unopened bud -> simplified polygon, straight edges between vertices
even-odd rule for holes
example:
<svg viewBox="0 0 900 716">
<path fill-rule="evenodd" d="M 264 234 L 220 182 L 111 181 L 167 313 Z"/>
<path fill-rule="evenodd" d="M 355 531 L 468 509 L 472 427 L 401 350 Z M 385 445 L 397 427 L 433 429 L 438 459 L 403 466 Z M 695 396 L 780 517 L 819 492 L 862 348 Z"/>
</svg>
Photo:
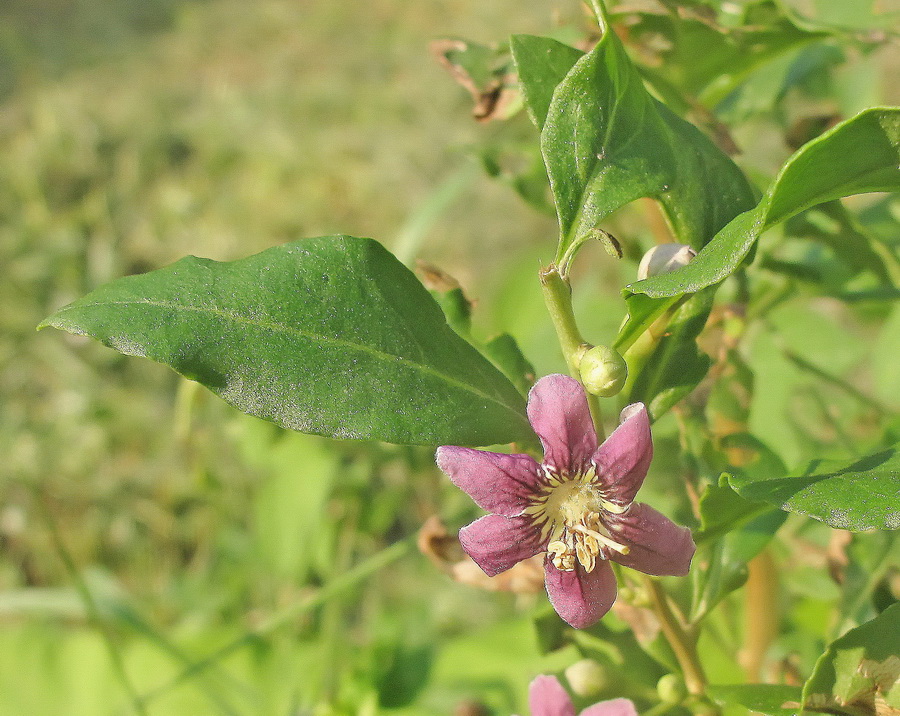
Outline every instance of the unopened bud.
<svg viewBox="0 0 900 716">
<path fill-rule="evenodd" d="M 687 696 L 687 691 L 683 680 L 674 674 L 667 674 L 660 678 L 657 684 L 657 694 L 662 702 L 668 704 L 680 704 Z"/>
<path fill-rule="evenodd" d="M 637 274 L 639 280 L 673 271 L 686 265 L 697 255 L 694 249 L 688 245 L 675 243 L 667 243 L 655 246 L 644 255 L 640 263 Z"/>
<path fill-rule="evenodd" d="M 585 698 L 594 696 L 603 690 L 609 683 L 606 672 L 602 665 L 591 659 L 582 659 L 568 667 L 565 671 L 566 678 L 573 692 L 577 695 Z"/>
<path fill-rule="evenodd" d="M 622 356 L 612 348 L 603 345 L 591 347 L 584 352 L 579 362 L 579 370 L 582 382 L 589 393 L 602 397 L 608 397 L 618 394 L 624 386 L 627 376 L 627 366 Z"/>
</svg>

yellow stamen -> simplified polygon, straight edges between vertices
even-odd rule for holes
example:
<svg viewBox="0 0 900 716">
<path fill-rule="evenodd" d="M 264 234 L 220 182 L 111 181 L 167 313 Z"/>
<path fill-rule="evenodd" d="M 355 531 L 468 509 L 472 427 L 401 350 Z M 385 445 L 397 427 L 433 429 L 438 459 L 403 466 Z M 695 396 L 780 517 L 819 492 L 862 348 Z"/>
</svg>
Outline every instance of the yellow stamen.
<svg viewBox="0 0 900 716">
<path fill-rule="evenodd" d="M 599 497 L 597 499 L 604 510 L 619 515 L 624 513 L 629 510 L 630 505 L 622 506 Z"/>
<path fill-rule="evenodd" d="M 591 537 L 599 542 L 624 555 L 626 555 L 630 552 L 630 548 L 615 541 L 599 532 L 587 528 L 581 525 L 573 525 L 570 529 L 580 534 Z"/>
<path fill-rule="evenodd" d="M 629 554 L 630 548 L 612 539 L 602 516 L 604 513 L 620 515 L 629 508 L 607 500 L 596 480 L 595 468 L 591 467 L 584 473 L 569 474 L 544 465 L 541 491 L 532 497 L 531 502 L 521 513 L 532 518 L 536 527 L 540 529 L 540 538 L 548 541 L 547 550 L 549 560 L 558 570 L 573 571 L 578 563 L 588 572 L 596 568 L 597 558 L 606 559 L 603 549 L 609 549 L 624 555 Z"/>
</svg>

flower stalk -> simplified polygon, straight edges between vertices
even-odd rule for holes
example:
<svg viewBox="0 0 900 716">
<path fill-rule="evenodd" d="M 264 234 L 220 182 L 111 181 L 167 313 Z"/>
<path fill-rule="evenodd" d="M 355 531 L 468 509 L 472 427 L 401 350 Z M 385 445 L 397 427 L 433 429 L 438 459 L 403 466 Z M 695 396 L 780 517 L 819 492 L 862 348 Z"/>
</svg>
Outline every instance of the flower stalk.
<svg viewBox="0 0 900 716">
<path fill-rule="evenodd" d="M 659 620 L 664 635 L 673 650 L 682 670 L 688 692 L 694 696 L 704 697 L 707 683 L 705 674 L 696 650 L 696 639 L 688 631 L 675 614 L 669 602 L 668 596 L 659 583 L 646 575 L 643 579 L 653 609 Z"/>
<path fill-rule="evenodd" d="M 572 303 L 572 293 L 570 284 L 554 264 L 540 270 L 539 276 L 546 306 L 551 319 L 570 374 L 577 380 L 580 380 L 580 359 L 590 347 L 584 340 L 577 326 Z M 588 394 L 588 404 L 593 423 L 598 437 L 602 441 L 605 437 L 605 431 L 603 427 L 602 414 L 598 398 L 594 395 Z"/>
<path fill-rule="evenodd" d="M 541 270 L 540 279 L 545 302 L 571 375 L 577 379 L 579 375 L 579 359 L 584 350 L 585 342 L 580 333 L 575 320 L 572 299 L 571 287 L 567 280 L 562 277 L 555 264 Z"/>
</svg>

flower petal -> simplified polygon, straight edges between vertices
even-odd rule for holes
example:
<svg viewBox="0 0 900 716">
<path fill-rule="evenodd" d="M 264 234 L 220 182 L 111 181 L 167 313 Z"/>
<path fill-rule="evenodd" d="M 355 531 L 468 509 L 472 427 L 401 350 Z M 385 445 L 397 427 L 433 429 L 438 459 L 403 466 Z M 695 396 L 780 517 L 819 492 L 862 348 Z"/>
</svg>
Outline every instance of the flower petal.
<svg viewBox="0 0 900 716">
<path fill-rule="evenodd" d="M 621 515 L 607 515 L 606 521 L 614 539 L 627 545 L 631 549 L 626 556 L 612 551 L 609 557 L 619 563 L 650 575 L 661 576 L 682 576 L 688 574 L 695 546 L 689 529 L 675 524 L 665 516 L 646 504 L 633 503 L 627 512 Z"/>
<path fill-rule="evenodd" d="M 531 683 L 529 689 L 529 705 L 531 716 L 575 716 L 575 709 L 571 699 L 556 677 L 547 675 L 539 675 Z"/>
<path fill-rule="evenodd" d="M 544 450 L 544 463 L 559 471 L 582 473 L 589 463 L 591 456 L 597 449 L 597 439 L 584 390 L 580 383 L 571 377 L 559 374 L 553 374 L 541 378 L 533 387 L 528 396 L 527 412 L 530 423 L 542 442 Z"/>
<path fill-rule="evenodd" d="M 593 570 L 588 573 L 580 565 L 571 571 L 558 570 L 547 557 L 545 561 L 545 582 L 550 602 L 561 618 L 575 628 L 586 628 L 598 621 L 611 607 L 615 601 L 617 592 L 615 577 L 612 568 L 606 560 L 598 560 Z"/>
<path fill-rule="evenodd" d="M 527 497 L 536 491 L 540 475 L 540 465 L 528 455 L 509 455 L 452 446 L 444 446 L 437 449 L 436 461 L 439 468 L 450 477 L 451 481 L 463 490 L 482 508 L 490 512 L 509 517 L 519 515 L 528 504 Z"/>
<path fill-rule="evenodd" d="M 638 716 L 635 706 L 631 700 L 626 698 L 618 698 L 597 703 L 581 711 L 580 716 Z"/>
<path fill-rule="evenodd" d="M 464 550 L 488 576 L 494 576 L 509 569 L 517 563 L 544 550 L 540 535 L 540 530 L 535 528 L 530 518 L 524 517 L 507 518 L 499 515 L 487 515 L 461 529 L 459 533 L 459 541 Z"/>
<path fill-rule="evenodd" d="M 653 449 L 649 419 L 646 408 L 643 403 L 636 403 L 626 407 L 621 414 L 621 423 L 592 456 L 599 480 L 604 489 L 606 499 L 626 506 L 632 502 L 644 479 L 652 459 Z"/>
</svg>

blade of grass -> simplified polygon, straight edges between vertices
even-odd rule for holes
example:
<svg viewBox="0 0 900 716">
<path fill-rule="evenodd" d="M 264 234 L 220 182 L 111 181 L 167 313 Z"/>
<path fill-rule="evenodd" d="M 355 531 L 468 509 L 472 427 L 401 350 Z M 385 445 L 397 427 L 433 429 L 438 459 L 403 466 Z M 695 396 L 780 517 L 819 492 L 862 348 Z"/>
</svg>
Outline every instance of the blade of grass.
<svg viewBox="0 0 900 716">
<path fill-rule="evenodd" d="M 43 494 L 36 490 L 36 503 L 58 556 L 69 574 L 83 602 L 90 622 L 101 635 L 116 677 L 128 695 L 133 711 L 140 716 L 149 716 L 146 706 L 127 672 L 124 659 L 119 646 L 110 630 L 102 619 L 97 603 L 64 542 Z"/>
<path fill-rule="evenodd" d="M 146 637 L 165 653 L 184 666 L 189 667 L 193 664 L 191 657 L 144 619 L 127 603 L 117 599 L 101 606 L 93 595 L 92 588 L 80 573 L 63 540 L 45 500 L 39 491 L 35 490 L 41 513 L 60 558 L 75 583 L 76 594 L 82 605 L 87 621 L 98 628 L 106 643 L 114 669 L 127 680 L 126 689 L 131 697 L 137 713 L 144 714 L 141 696 L 128 677 L 126 668 L 111 631 L 107 625 L 111 617 Z M 236 716 L 239 712 L 225 700 L 219 690 L 208 684 L 204 684 L 201 689 L 220 712 L 229 716 Z M 234 683 L 246 692 L 250 692 L 247 685 Z M 231 682 L 236 681 L 229 675 Z"/>
<path fill-rule="evenodd" d="M 415 259 L 428 233 L 440 217 L 449 210 L 467 188 L 472 185 L 481 172 L 475 162 L 469 162 L 449 175 L 411 213 L 397 235 L 394 245 L 395 255 L 404 265 L 411 266 L 415 263 Z"/>
<path fill-rule="evenodd" d="M 220 660 L 260 638 L 295 620 L 298 616 L 325 603 L 334 596 L 356 585 L 390 563 L 401 558 L 411 549 L 415 542 L 415 537 L 409 537 L 390 546 L 375 554 L 331 581 L 315 593 L 275 613 L 255 628 L 250 630 L 194 663 L 169 681 L 139 697 L 140 702 L 144 706 L 214 665 Z"/>
</svg>

